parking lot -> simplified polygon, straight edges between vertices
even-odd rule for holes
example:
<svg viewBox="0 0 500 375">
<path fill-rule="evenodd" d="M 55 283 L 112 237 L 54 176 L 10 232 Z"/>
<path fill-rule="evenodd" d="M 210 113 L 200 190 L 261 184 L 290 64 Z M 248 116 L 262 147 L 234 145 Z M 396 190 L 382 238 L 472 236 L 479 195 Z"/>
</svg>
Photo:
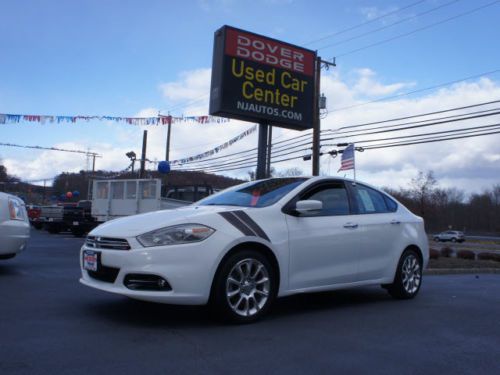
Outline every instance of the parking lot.
<svg viewBox="0 0 500 375">
<path fill-rule="evenodd" d="M 410 301 L 394 301 L 382 288 L 372 287 L 346 291 L 296 296 L 280 300 L 267 318 L 253 325 L 236 326 L 224 325 L 209 318 L 205 308 L 160 305 L 141 302 L 87 288 L 78 283 L 79 271 L 78 252 L 83 240 L 66 234 L 56 235 L 32 230 L 32 237 L 26 251 L 14 259 L 0 262 L 0 374 L 84 374 L 118 373 L 122 374 L 267 373 L 297 374 L 306 373 L 458 373 L 462 374 L 499 373 L 500 317 L 500 275 L 474 275 L 426 276 L 419 297 Z"/>
</svg>

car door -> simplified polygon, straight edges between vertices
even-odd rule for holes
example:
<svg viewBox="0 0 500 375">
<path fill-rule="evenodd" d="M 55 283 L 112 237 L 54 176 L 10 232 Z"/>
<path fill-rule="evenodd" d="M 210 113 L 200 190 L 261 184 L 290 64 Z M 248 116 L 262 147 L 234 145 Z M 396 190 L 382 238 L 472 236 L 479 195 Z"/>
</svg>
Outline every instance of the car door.
<svg viewBox="0 0 500 375">
<path fill-rule="evenodd" d="M 358 229 L 357 233 L 359 240 L 359 260 L 356 281 L 361 281 L 376 280 L 383 277 L 387 274 L 387 270 L 394 262 L 394 257 L 399 255 L 402 239 L 402 219 L 397 209 L 397 204 L 382 193 L 365 185 L 356 183 L 349 186 L 351 194 L 354 198 L 354 203 L 357 213 L 357 217 L 353 220 L 358 223 Z"/>
<path fill-rule="evenodd" d="M 354 281 L 357 266 L 358 252 L 357 226 L 355 221 L 357 216 L 351 214 L 351 207 L 348 192 L 343 181 L 326 182 L 309 188 L 290 202 L 284 210 L 289 234 L 289 285 L 292 290 L 346 283 Z M 305 214 L 299 214 L 292 212 L 297 200 L 309 200 L 320 200 L 323 204 L 323 209 L 317 212 Z"/>
</svg>

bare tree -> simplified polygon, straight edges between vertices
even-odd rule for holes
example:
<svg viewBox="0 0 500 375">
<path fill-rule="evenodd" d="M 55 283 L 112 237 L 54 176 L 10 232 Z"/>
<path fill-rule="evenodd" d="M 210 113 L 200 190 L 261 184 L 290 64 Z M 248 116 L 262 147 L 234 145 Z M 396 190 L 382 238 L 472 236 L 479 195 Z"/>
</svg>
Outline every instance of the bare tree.
<svg viewBox="0 0 500 375">
<path fill-rule="evenodd" d="M 427 207 L 436 188 L 437 184 L 437 180 L 435 179 L 433 171 L 429 171 L 426 173 L 420 171 L 416 177 L 411 180 L 410 189 L 410 193 L 413 198 L 418 202 L 420 215 L 424 216 Z"/>
</svg>

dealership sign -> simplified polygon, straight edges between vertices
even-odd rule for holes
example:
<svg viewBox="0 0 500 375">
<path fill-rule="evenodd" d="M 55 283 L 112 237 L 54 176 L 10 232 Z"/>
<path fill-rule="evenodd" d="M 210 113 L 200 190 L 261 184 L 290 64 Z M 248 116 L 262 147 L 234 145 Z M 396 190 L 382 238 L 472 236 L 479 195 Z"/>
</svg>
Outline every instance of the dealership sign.
<svg viewBox="0 0 500 375">
<path fill-rule="evenodd" d="M 286 43 L 231 27 L 225 26 L 215 32 L 210 103 L 210 114 L 254 122 L 263 122 L 282 127 L 300 130 L 311 129 L 313 121 L 314 73 L 316 52 Z"/>
</svg>

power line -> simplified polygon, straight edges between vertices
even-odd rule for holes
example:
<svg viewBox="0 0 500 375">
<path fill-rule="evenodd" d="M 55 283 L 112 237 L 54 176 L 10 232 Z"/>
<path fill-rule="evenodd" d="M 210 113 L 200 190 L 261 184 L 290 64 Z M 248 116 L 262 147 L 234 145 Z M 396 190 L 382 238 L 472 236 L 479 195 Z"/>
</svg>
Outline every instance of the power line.
<svg viewBox="0 0 500 375">
<path fill-rule="evenodd" d="M 236 162 L 247 159 L 256 155 L 246 155 L 257 150 L 256 148 L 252 148 L 246 150 L 213 158 L 207 158 L 202 161 L 195 161 L 182 164 L 182 167 L 194 164 L 194 168 L 205 167 L 215 165 L 211 162 L 217 160 L 224 162 Z M 415 115 L 380 121 L 363 124 L 353 125 L 353 127 L 359 127 L 365 125 L 384 123 L 413 118 L 448 112 L 477 107 L 500 102 L 500 100 L 493 101 L 458 107 Z M 463 114 L 438 118 L 434 118 L 418 121 L 395 124 L 381 127 L 359 130 L 357 134 L 348 135 L 352 137 L 359 135 L 374 134 L 365 131 L 395 127 L 399 127 L 416 123 L 427 122 L 442 120 L 449 118 L 454 118 L 468 116 L 485 112 L 489 112 L 500 109 L 498 108 L 488 110 L 472 112 Z M 284 148 L 290 149 L 310 145 L 312 141 L 301 139 L 311 134 L 303 134 L 273 144 L 273 154 Z M 336 135 L 346 134 L 355 132 L 355 130 L 343 132 L 334 132 L 329 129 L 324 130 L 330 132 Z M 323 138 L 323 141 L 335 139 L 340 137 L 334 137 L 332 138 Z M 404 128 L 400 129 L 395 129 L 392 131 L 406 130 Z M 350 128 L 349 126 L 338 129 Z"/>
<path fill-rule="evenodd" d="M 465 114 L 459 119 L 455 119 L 444 121 L 435 121 L 431 123 L 414 126 L 395 129 L 388 129 L 365 133 L 360 133 L 348 136 L 352 137 L 398 131 L 433 125 L 440 125 L 453 122 L 469 120 L 483 117 L 496 115 L 500 114 L 500 111 L 493 113 L 476 115 L 472 116 Z M 467 131 L 474 132 L 482 131 L 485 129 L 491 128 L 492 126 L 488 125 L 470 128 L 465 128 L 429 133 L 415 134 L 407 136 L 402 136 L 387 138 L 355 141 L 358 143 L 366 143 L 397 139 L 414 138 L 431 135 L 454 133 Z M 233 170 L 233 168 L 227 169 L 230 167 L 236 167 L 243 168 L 248 161 L 248 158 L 244 158 L 239 160 L 233 160 L 220 164 L 211 164 L 190 168 L 190 170 Z M 273 153 L 274 157 L 284 156 L 310 150 L 310 147 L 293 151 L 287 150 L 283 150 L 277 153 Z M 296 145 L 292 149 L 294 148 L 311 145 L 310 140 L 308 142 Z M 345 138 L 343 137 L 331 137 L 329 138 L 323 138 L 322 141 L 330 141 L 334 139 Z M 323 143 L 322 147 L 328 146 Z"/>
<path fill-rule="evenodd" d="M 432 139 L 434 140 L 417 141 L 396 143 L 390 144 L 372 146 L 364 147 L 365 150 L 374 149 L 379 149 L 391 147 L 395 147 L 411 145 L 427 143 L 431 143 L 443 141 L 469 138 L 481 136 L 497 134 L 500 134 L 500 130 L 496 131 L 493 131 L 480 134 L 461 136 L 452 137 L 446 138 Z M 499 124 L 496 125 L 500 125 L 500 122 Z"/>
<path fill-rule="evenodd" d="M 390 38 L 386 39 L 346 52 L 342 54 L 337 55 L 336 58 L 347 56 L 358 52 L 367 49 L 390 42 L 391 41 L 399 39 L 433 27 L 453 20 L 473 13 L 491 6 L 499 2 L 498 0 L 492 2 L 479 7 L 474 8 L 470 10 L 451 17 L 445 19 L 425 26 L 406 33 L 400 34 Z"/>
<path fill-rule="evenodd" d="M 320 50 L 328 48 L 346 43 L 360 38 L 369 35 L 389 28 L 397 25 L 417 18 L 433 12 L 461 1 L 462 0 L 452 0 L 452 1 L 430 9 L 412 16 L 405 18 L 399 20 L 395 22 L 378 28 L 370 31 L 365 32 L 349 38 L 336 42 L 319 47 L 318 50 Z"/>
<path fill-rule="evenodd" d="M 369 143 L 400 139 L 416 138 L 421 137 L 430 136 L 434 136 L 442 134 L 459 133 L 461 132 L 470 133 L 482 132 L 488 129 L 498 128 L 500 124 L 490 124 L 492 125 L 487 125 L 456 129 L 427 133 L 423 133 L 404 136 L 400 136 L 384 138 L 375 139 L 367 140 L 357 140 L 351 143 L 361 144 L 359 143 Z"/>
<path fill-rule="evenodd" d="M 486 117 L 500 114 L 499 108 L 495 108 L 496 112 L 488 113 L 482 113 L 486 111 L 481 111 L 460 115 L 453 116 L 449 116 L 438 118 L 399 124 L 389 125 L 368 129 L 360 130 L 364 133 L 359 133 L 354 135 L 361 135 L 375 134 L 396 131 L 412 129 L 430 126 L 445 124 L 453 122 L 462 121 L 484 117 Z M 355 132 L 354 130 L 343 132 L 333 133 L 338 136 L 331 139 L 344 138 L 337 135 L 340 135 Z M 422 122 L 429 122 L 423 124 L 415 125 L 411 125 Z M 403 126 L 395 129 L 393 128 L 397 126 Z M 444 119 L 447 121 L 439 121 Z M 349 137 L 353 136 L 353 135 L 349 135 Z M 489 111 L 494 111 L 492 110 L 486 110 Z M 457 116 L 462 116 L 458 118 Z M 375 130 L 377 131 L 370 131 Z"/>
<path fill-rule="evenodd" d="M 338 31 L 325 36 L 303 44 L 305 46 L 334 37 L 335 36 L 343 34 L 349 31 L 351 31 L 366 25 L 373 23 L 389 16 L 393 15 L 422 3 L 427 0 L 421 0 L 410 4 L 402 8 L 394 10 L 372 19 Z"/>
<path fill-rule="evenodd" d="M 385 123 L 390 122 L 397 121 L 414 118 L 427 116 L 431 115 L 444 113 L 451 112 L 459 110 L 473 108 L 477 107 L 496 103 L 500 103 L 500 100 L 496 100 L 492 101 L 486 102 L 476 104 L 458 107 L 453 108 L 449 109 L 430 112 L 402 117 L 384 120 L 359 124 L 343 126 L 334 130 L 335 129 L 325 129 L 325 131 L 337 131 L 349 128 L 354 128 Z"/>
<path fill-rule="evenodd" d="M 456 136 L 444 138 L 439 138 L 416 141 L 405 142 L 389 144 L 363 147 L 366 150 L 387 148 L 429 143 L 441 142 L 443 141 L 463 139 L 483 136 L 487 135 L 500 134 L 500 130 L 494 130 L 496 131 L 487 132 L 479 134 L 472 134 L 468 135 Z M 208 173 L 213 173 L 217 172 L 226 171 L 239 170 L 249 168 L 256 168 L 256 163 L 231 168 L 215 169 L 207 170 Z M 284 158 L 286 159 L 273 160 L 274 164 L 303 158 L 303 156 L 294 156 L 296 157 Z M 328 153 L 321 153 L 324 155 Z M 500 123 L 496 125 L 500 125 Z"/>
<path fill-rule="evenodd" d="M 0 146 L 13 147 L 23 148 L 36 149 L 44 150 L 57 151 L 75 153 L 83 154 L 97 157 L 101 157 L 102 156 L 98 154 L 93 152 L 78 150 L 72 150 L 53 147 L 33 146 L 27 145 L 23 145 L 8 143 L 0 143 Z"/>
</svg>

